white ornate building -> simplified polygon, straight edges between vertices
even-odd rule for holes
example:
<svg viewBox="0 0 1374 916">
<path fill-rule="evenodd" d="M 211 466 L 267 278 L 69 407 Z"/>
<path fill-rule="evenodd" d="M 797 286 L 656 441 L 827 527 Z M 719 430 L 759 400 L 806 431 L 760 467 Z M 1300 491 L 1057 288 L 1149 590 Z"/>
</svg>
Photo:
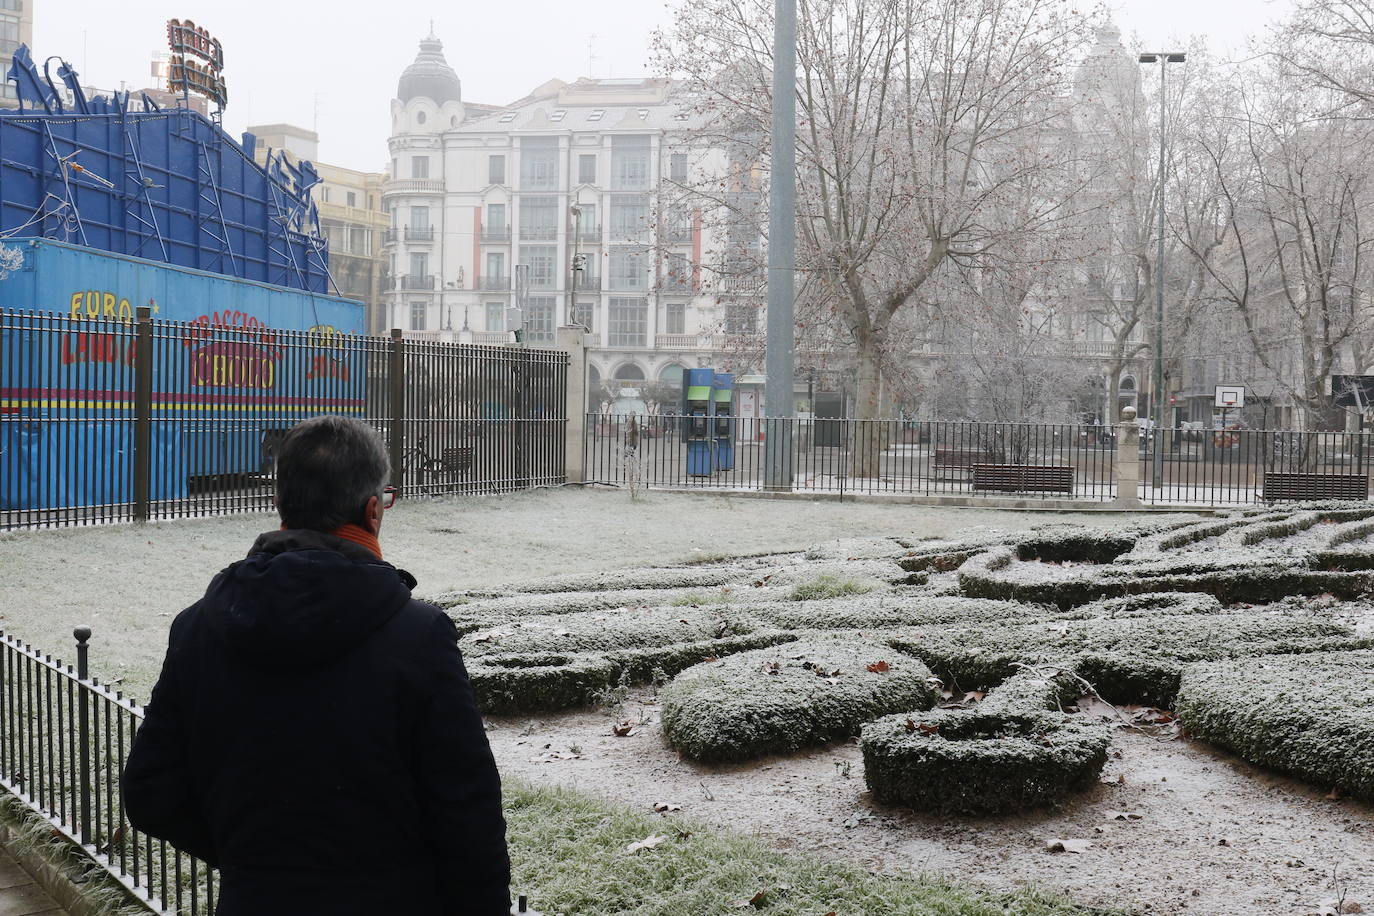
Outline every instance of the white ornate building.
<svg viewBox="0 0 1374 916">
<path fill-rule="evenodd" d="M 673 100 L 673 85 L 660 79 L 550 81 L 503 108 L 464 102 L 458 77 L 443 56 L 441 42 L 432 35 L 422 41 L 415 61 L 403 73 L 391 108 L 390 171 L 383 190 L 393 227 L 388 235 L 392 288 L 387 294 L 390 324 L 412 337 L 508 344 L 507 309 L 523 305 L 523 341 L 535 346 L 551 344 L 559 325 L 580 324 L 589 329 L 591 385 L 614 380 L 677 385 L 683 368 L 711 364 L 721 320 L 716 294 L 703 292 L 702 259 L 708 249 L 698 214 L 669 202 L 669 190 L 705 163 L 686 143 L 687 116 Z"/>
</svg>

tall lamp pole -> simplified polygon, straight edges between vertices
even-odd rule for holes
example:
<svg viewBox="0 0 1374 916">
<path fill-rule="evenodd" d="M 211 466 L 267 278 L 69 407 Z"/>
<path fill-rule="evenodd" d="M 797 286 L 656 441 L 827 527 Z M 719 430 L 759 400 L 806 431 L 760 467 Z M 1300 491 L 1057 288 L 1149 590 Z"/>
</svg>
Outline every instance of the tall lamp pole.
<svg viewBox="0 0 1374 916">
<path fill-rule="evenodd" d="M 1160 152 L 1158 176 L 1158 224 L 1157 255 L 1155 272 L 1156 304 L 1154 386 L 1154 419 L 1152 461 L 1152 487 L 1157 497 L 1162 488 L 1163 478 L 1162 474 L 1165 385 L 1163 367 L 1165 228 L 1165 190 L 1166 144 L 1165 122 L 1166 110 L 1166 79 L 1167 63 L 1185 63 L 1186 54 L 1180 51 L 1168 52 L 1163 51 L 1140 53 L 1139 64 L 1160 64 Z"/>
<path fill-rule="evenodd" d="M 790 419 L 794 413 L 795 332 L 794 327 L 795 241 L 795 182 L 796 0 L 775 0 L 774 55 L 771 132 L 769 251 L 765 400 L 765 483 L 768 488 L 790 489 L 793 477 Z"/>
</svg>

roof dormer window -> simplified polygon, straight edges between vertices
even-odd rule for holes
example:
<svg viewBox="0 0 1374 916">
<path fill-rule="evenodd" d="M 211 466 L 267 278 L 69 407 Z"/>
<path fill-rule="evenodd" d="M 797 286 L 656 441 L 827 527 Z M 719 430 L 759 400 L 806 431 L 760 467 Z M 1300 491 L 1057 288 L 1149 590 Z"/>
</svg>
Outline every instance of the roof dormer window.
<svg viewBox="0 0 1374 916">
<path fill-rule="evenodd" d="M 649 113 L 649 109 L 645 108 L 641 108 L 637 110 L 638 117 L 642 120 L 646 120 Z"/>
<path fill-rule="evenodd" d="M 560 122 L 565 118 L 567 113 L 566 110 L 555 110 L 549 116 L 549 120 L 553 122 Z"/>
<path fill-rule="evenodd" d="M 508 123 L 514 120 L 517 116 L 517 112 L 510 111 L 505 113 L 499 118 L 499 123 Z"/>
<path fill-rule="evenodd" d="M 604 109 L 595 109 L 588 115 L 587 120 L 590 121 L 600 121 L 604 115 Z"/>
</svg>

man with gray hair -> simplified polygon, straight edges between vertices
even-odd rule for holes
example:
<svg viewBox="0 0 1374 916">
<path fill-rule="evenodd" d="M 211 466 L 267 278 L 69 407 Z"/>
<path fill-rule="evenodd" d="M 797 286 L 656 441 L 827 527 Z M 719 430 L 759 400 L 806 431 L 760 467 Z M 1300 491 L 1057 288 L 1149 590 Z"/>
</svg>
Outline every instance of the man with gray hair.
<svg viewBox="0 0 1374 916">
<path fill-rule="evenodd" d="M 122 777 L 126 809 L 133 826 L 220 867 L 219 916 L 427 914 L 498 916 L 509 913 L 509 870 L 499 778 L 461 657 L 454 623 L 438 608 L 411 598 L 415 578 L 383 561 L 378 536 L 392 498 L 386 449 L 375 430 L 356 420 L 327 416 L 303 421 L 285 437 L 278 457 L 276 497 L 282 528 L 259 536 L 247 556 L 216 575 L 203 598 L 180 614 L 172 624 L 168 652 Z"/>
</svg>

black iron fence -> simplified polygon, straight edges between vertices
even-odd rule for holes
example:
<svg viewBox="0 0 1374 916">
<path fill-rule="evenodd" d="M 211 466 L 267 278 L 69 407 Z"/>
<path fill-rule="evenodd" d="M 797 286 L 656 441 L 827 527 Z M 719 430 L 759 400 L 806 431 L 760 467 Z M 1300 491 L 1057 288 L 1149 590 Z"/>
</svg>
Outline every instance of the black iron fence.
<svg viewBox="0 0 1374 916">
<path fill-rule="evenodd" d="M 792 477 L 789 489 L 801 492 L 1064 499 L 1105 502 L 1117 499 L 1122 476 L 1140 480 L 1139 498 L 1153 505 L 1207 506 L 1242 505 L 1293 499 L 1367 498 L 1374 464 L 1374 433 L 1169 429 L 1157 437 L 1147 430 L 1141 439 L 1136 475 L 1123 475 L 1115 430 L 1099 425 L 831 419 L 705 419 L 698 428 L 682 416 L 614 416 L 597 413 L 587 416 L 586 463 L 588 479 L 600 483 L 676 489 L 765 489 L 769 448 L 790 459 Z M 776 424 L 778 443 L 767 442 L 770 424 Z"/>
<path fill-rule="evenodd" d="M 1363 432 L 1326 432 L 1243 429 L 1165 429 L 1158 437 L 1147 431 L 1141 440 L 1141 498 L 1155 504 L 1233 505 L 1265 502 L 1283 499 L 1368 498 L 1370 473 L 1374 468 L 1374 434 Z"/>
<path fill-rule="evenodd" d="M 1104 501 L 1116 496 L 1115 443 L 1102 427 L 1068 424 L 925 422 L 894 420 L 708 418 L 695 430 L 692 419 L 679 416 L 616 416 L 592 414 L 587 417 L 586 465 L 588 478 L 594 482 L 668 488 L 764 489 L 768 449 L 772 448 L 791 459 L 792 490 L 831 493 L 882 493 L 924 495 L 1022 495 L 1037 498 L 1069 498 Z M 782 444 L 768 444 L 769 429 L 777 429 Z M 1030 475 L 1016 468 L 1038 469 Z"/>
<path fill-rule="evenodd" d="M 0 785 L 82 849 L 98 865 L 158 912 L 191 916 L 214 913 L 217 888 L 217 874 L 203 862 L 133 828 L 125 819 L 119 780 L 128 751 L 144 717 L 140 705 L 88 675 L 89 628 L 76 629 L 76 668 L 0 632 Z"/>
<path fill-rule="evenodd" d="M 0 528 L 76 525 L 270 510 L 275 454 L 287 429 L 307 416 L 334 413 L 361 418 L 379 428 L 390 445 L 395 483 L 406 496 L 505 491 L 564 482 L 567 355 L 559 351 L 422 342 L 341 334 L 324 324 L 305 331 L 281 331 L 252 323 L 230 327 L 156 321 L 141 308 L 135 321 L 73 319 L 55 314 L 0 311 Z"/>
</svg>

